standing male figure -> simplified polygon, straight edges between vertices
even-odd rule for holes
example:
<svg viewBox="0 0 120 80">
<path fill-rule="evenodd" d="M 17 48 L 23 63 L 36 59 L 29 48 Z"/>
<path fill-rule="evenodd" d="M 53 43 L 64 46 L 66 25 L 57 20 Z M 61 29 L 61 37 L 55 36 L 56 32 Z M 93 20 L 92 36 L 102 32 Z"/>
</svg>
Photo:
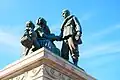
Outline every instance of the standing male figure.
<svg viewBox="0 0 120 80">
<path fill-rule="evenodd" d="M 62 15 L 64 19 L 63 24 L 61 26 L 61 33 L 59 37 L 61 41 L 62 40 L 63 40 L 61 52 L 61 57 L 67 60 L 69 60 L 69 53 L 70 51 L 73 61 L 75 66 L 76 65 L 77 67 L 78 59 L 79 55 L 78 44 L 82 44 L 81 37 L 82 31 L 81 26 L 78 20 L 74 15 L 70 15 L 70 11 L 66 9 L 62 11 Z"/>
</svg>

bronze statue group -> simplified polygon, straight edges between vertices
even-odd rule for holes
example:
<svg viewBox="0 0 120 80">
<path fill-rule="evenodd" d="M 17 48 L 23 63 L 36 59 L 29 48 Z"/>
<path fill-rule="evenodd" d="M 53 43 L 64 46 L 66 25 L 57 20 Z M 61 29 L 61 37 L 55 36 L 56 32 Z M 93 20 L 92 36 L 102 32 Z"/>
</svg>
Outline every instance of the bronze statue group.
<svg viewBox="0 0 120 80">
<path fill-rule="evenodd" d="M 23 56 L 25 56 L 32 53 L 33 52 L 43 47 L 44 47 L 56 54 L 60 56 L 66 60 L 68 61 L 69 59 L 69 53 L 70 53 L 73 60 L 74 65 L 76 65 L 77 66 L 79 54 L 78 45 L 81 44 L 82 44 L 81 35 L 82 35 L 82 31 L 81 26 L 77 18 L 73 15 L 71 15 L 69 10 L 65 9 L 62 11 L 62 15 L 64 19 L 64 20 L 61 26 L 61 31 L 60 35 L 56 35 L 51 33 L 49 27 L 47 26 L 47 22 L 44 18 L 40 17 L 36 20 L 36 24 L 35 24 L 31 21 L 26 22 L 26 28 L 24 34 L 21 39 L 21 43 L 24 47 L 25 48 Z M 62 47 L 60 51 L 56 46 L 55 47 L 54 41 L 62 41 Z"/>
</svg>

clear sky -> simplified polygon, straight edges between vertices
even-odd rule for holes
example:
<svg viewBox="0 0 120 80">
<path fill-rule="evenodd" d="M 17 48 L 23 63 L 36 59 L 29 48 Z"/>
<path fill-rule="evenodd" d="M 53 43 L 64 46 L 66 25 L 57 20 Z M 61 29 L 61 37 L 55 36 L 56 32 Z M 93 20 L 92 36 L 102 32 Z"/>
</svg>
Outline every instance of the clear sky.
<svg viewBox="0 0 120 80">
<path fill-rule="evenodd" d="M 7 65 L 15 61 L 20 58 L 22 51 L 21 45 L 20 42 L 20 38 L 24 32 L 25 24 L 26 21 L 31 20 L 35 23 L 35 20 L 39 17 L 43 17 L 48 21 L 48 25 L 50 28 L 52 33 L 55 33 L 56 35 L 60 33 L 60 26 L 63 20 L 62 16 L 61 15 L 61 11 L 65 8 L 69 9 L 70 10 L 72 14 L 76 15 L 80 22 L 83 30 L 83 34 L 82 37 L 83 43 L 79 48 L 80 53 L 79 66 L 83 68 L 86 72 L 94 77 L 99 80 L 120 80 L 120 1 L 118 0 L 0 0 L 0 69 L 4 68 Z M 56 42 L 57 47 L 60 49 L 59 45 L 61 45 L 61 43 L 60 42 Z"/>
</svg>

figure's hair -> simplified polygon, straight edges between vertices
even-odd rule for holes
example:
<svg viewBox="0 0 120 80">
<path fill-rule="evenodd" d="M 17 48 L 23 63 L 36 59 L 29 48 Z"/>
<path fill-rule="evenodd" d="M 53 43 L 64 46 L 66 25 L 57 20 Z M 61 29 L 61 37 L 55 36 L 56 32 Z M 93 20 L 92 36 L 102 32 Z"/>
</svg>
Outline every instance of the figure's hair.
<svg viewBox="0 0 120 80">
<path fill-rule="evenodd" d="M 67 13 L 65 14 L 70 15 L 70 11 L 68 9 L 64 9 L 62 12 L 63 13 Z"/>
<path fill-rule="evenodd" d="M 47 22 L 44 18 L 40 17 L 36 20 L 36 24 L 38 24 L 40 21 L 40 24 L 45 24 L 46 26 Z"/>
<path fill-rule="evenodd" d="M 27 21 L 26 24 L 26 27 L 30 27 L 34 29 L 35 27 L 35 26 L 32 21 Z M 31 26 L 27 26 L 29 24 Z"/>
</svg>

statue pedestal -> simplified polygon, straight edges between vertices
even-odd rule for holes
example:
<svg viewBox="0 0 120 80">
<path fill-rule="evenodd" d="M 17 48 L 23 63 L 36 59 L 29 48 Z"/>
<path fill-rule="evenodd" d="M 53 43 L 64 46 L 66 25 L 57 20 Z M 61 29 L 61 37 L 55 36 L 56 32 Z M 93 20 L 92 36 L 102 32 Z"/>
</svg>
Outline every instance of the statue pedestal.
<svg viewBox="0 0 120 80">
<path fill-rule="evenodd" d="M 58 56 L 54 54 L 48 50 L 44 48 L 42 48 L 38 50 L 29 55 L 24 57 L 17 61 L 11 64 L 10 64 L 4 68 L 4 69 L 0 71 L 0 80 L 96 80 L 96 79 L 92 77 L 85 72 L 81 69 L 77 67 L 65 60 Z"/>
</svg>

